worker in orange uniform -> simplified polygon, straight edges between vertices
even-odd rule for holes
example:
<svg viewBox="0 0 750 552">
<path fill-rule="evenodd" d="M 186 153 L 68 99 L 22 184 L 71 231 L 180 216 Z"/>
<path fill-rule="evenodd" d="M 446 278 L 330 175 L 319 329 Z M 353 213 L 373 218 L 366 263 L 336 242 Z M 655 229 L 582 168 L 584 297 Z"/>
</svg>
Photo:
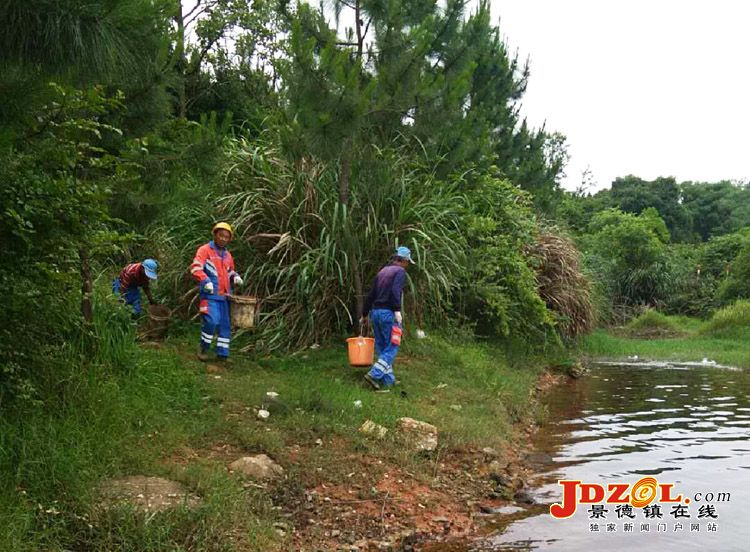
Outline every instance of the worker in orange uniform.
<svg viewBox="0 0 750 552">
<path fill-rule="evenodd" d="M 230 224 L 221 221 L 213 226 L 213 240 L 198 248 L 190 268 L 191 275 L 199 282 L 200 302 L 200 310 L 203 319 L 198 357 L 201 361 L 209 360 L 209 351 L 216 334 L 216 355 L 219 360 L 228 359 L 231 336 L 230 307 L 227 296 L 232 294 L 233 286 L 243 285 L 243 280 L 235 270 L 233 257 L 226 247 L 233 237 L 233 230 Z"/>
</svg>

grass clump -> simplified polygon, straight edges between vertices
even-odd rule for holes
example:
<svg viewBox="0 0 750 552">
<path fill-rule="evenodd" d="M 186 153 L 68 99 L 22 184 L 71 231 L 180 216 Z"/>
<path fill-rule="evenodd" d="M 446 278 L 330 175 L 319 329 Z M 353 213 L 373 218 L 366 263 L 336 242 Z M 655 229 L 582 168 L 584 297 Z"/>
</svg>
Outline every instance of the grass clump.
<svg viewBox="0 0 750 552">
<path fill-rule="evenodd" d="M 643 338 L 652 337 L 677 337 L 685 333 L 677 321 L 672 317 L 663 314 L 653 309 L 649 309 L 628 323 L 625 329 L 627 335 L 631 337 L 639 337 Z"/>
<path fill-rule="evenodd" d="M 747 333 L 750 328 L 750 300 L 740 300 L 715 312 L 713 316 L 706 322 L 700 330 L 701 335 L 716 337 L 732 337 Z"/>
<path fill-rule="evenodd" d="M 579 251 L 570 239 L 564 236 L 546 232 L 540 234 L 530 252 L 538 259 L 536 275 L 540 295 L 548 307 L 556 316 L 556 326 L 560 334 L 567 339 L 572 339 L 590 332 L 593 328 L 596 321 L 595 311 L 591 297 L 590 283 L 582 271 Z"/>
</svg>

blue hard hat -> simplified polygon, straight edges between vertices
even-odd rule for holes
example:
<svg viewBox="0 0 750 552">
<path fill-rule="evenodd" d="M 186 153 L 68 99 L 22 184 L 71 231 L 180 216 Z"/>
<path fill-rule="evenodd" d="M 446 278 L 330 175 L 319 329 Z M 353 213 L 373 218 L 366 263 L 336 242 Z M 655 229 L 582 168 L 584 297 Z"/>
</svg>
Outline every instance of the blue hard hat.
<svg viewBox="0 0 750 552">
<path fill-rule="evenodd" d="M 149 258 L 143 261 L 142 263 L 145 273 L 148 278 L 153 280 L 157 279 L 157 275 L 158 265 L 157 261 Z"/>
<path fill-rule="evenodd" d="M 395 255 L 413 264 L 415 263 L 412 258 L 410 249 L 404 246 L 401 246 L 396 249 Z"/>
</svg>

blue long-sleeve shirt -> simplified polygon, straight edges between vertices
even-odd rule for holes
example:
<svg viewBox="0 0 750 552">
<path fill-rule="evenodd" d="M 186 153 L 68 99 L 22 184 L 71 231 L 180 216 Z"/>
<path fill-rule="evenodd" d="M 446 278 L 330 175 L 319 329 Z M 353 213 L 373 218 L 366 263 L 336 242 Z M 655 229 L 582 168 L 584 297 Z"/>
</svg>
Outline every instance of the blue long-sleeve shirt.
<svg viewBox="0 0 750 552">
<path fill-rule="evenodd" d="M 406 270 L 402 267 L 395 264 L 391 264 L 386 266 L 379 271 L 373 281 L 372 287 L 364 305 L 363 311 L 363 315 L 367 315 L 371 309 L 389 309 L 395 312 L 401 310 L 401 300 L 403 287 L 406 280 Z"/>
</svg>

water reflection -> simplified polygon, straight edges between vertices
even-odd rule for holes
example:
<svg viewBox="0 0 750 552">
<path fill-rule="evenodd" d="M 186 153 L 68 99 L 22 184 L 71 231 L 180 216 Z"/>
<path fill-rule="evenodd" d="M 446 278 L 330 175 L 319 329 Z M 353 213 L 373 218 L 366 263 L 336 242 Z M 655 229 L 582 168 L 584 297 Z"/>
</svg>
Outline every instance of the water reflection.
<svg viewBox="0 0 750 552">
<path fill-rule="evenodd" d="M 693 502 L 687 506 L 690 518 L 678 519 L 669 514 L 669 504 L 662 507 L 662 518 L 645 519 L 642 509 L 633 508 L 636 519 L 618 518 L 613 505 L 605 505 L 606 519 L 591 519 L 590 505 L 581 506 L 573 517 L 558 521 L 550 516 L 546 506 L 527 511 L 525 516 L 509 524 L 503 532 L 480 544 L 467 545 L 465 550 L 540 550 L 575 551 L 605 548 L 609 551 L 668 550 L 672 549 L 737 551 L 750 549 L 750 526 L 743 511 L 750 491 L 750 422 L 749 377 L 743 373 L 707 362 L 672 365 L 664 363 L 648 366 L 638 363 L 619 365 L 607 363 L 594 369 L 584 378 L 571 381 L 555 390 L 549 398 L 549 423 L 537 434 L 536 447 L 554 457 L 554 464 L 536 478 L 534 496 L 538 502 L 546 505 L 562 500 L 558 479 L 579 480 L 590 483 L 634 483 L 643 476 L 654 476 L 661 483 L 674 483 L 677 490 L 693 497 Z M 710 504 L 718 518 L 698 517 L 699 507 L 710 503 L 695 501 L 695 493 L 731 493 L 729 502 L 714 502 Z M 633 521 L 633 532 L 625 531 L 625 524 Z M 648 522 L 650 531 L 641 530 L 640 524 Z M 716 523 L 716 531 L 708 531 L 709 522 Z M 590 530 L 593 522 L 598 522 L 598 531 Z M 699 524 L 695 532 L 690 524 Z"/>
</svg>

